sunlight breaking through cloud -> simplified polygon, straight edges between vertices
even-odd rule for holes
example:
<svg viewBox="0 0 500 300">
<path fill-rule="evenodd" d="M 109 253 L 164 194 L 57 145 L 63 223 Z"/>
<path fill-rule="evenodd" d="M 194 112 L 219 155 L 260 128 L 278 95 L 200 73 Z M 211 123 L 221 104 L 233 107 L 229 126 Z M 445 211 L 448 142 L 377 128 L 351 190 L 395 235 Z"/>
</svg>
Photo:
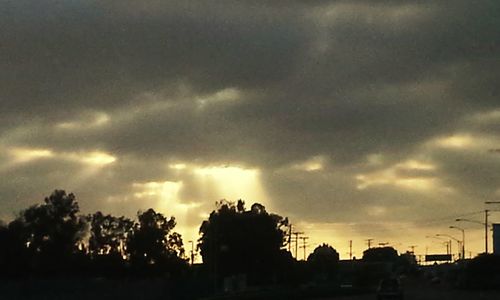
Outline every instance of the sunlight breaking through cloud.
<svg viewBox="0 0 500 300">
<path fill-rule="evenodd" d="M 187 165 L 183 163 L 174 163 L 176 164 L 171 164 L 170 163 L 169 168 L 177 170 L 182 170 L 186 169 Z"/>
<path fill-rule="evenodd" d="M 78 152 L 58 152 L 50 149 L 36 148 L 21 148 L 15 147 L 7 150 L 7 154 L 11 157 L 10 164 L 15 164 L 26 163 L 40 159 L 45 159 L 49 158 L 54 159 L 60 159 L 78 162 L 95 166 L 102 166 L 110 164 L 116 161 L 116 157 L 105 152 L 100 151 Z"/>
<path fill-rule="evenodd" d="M 369 206 L 387 207 L 383 222 L 442 216 L 484 208 L 478 199 L 493 199 L 500 195 L 500 107 L 498 96 L 499 64 L 497 46 L 499 1 L 457 1 L 451 10 L 447 1 L 345 1 L 265 1 L 199 2 L 183 1 L 86 1 L 58 1 L 57 9 L 37 1 L 10 1 L 8 16 L 0 21 L 12 34 L 2 40 L 2 53 L 7 59 L 0 70 L 0 174 L 0 213 L 8 214 L 23 208 L 44 191 L 60 187 L 81 197 L 82 208 L 106 210 L 113 214 L 134 216 L 138 209 L 151 207 L 173 215 L 193 228 L 214 209 L 214 202 L 222 199 L 264 203 L 268 210 L 289 217 L 293 222 L 360 221 L 377 218 L 364 209 Z M 349 239 L 370 237 L 353 234 Z M 50 22 L 43 22 L 43 16 L 50 16 Z"/>
<path fill-rule="evenodd" d="M 205 97 L 200 97 L 196 99 L 196 100 L 200 109 L 207 105 L 220 103 L 230 101 L 238 100 L 241 96 L 239 91 L 237 89 L 233 88 L 227 88 Z"/>
<path fill-rule="evenodd" d="M 152 207 L 159 212 L 168 216 L 175 216 L 177 224 L 175 230 L 181 233 L 186 240 L 192 239 L 196 239 L 198 228 L 188 225 L 188 217 L 193 211 L 200 207 L 203 203 L 193 202 L 185 202 L 180 197 L 180 192 L 184 185 L 183 181 L 170 181 L 154 181 L 141 183 L 137 182 L 132 184 L 133 189 L 137 191 L 133 194 L 134 198 L 143 202 L 144 202 L 143 207 Z M 154 204 L 148 204 L 151 200 Z"/>
<path fill-rule="evenodd" d="M 315 171 L 319 171 L 323 169 L 326 159 L 324 156 L 314 156 L 302 162 L 293 165 L 292 168 L 293 169 L 309 172 Z"/>
<path fill-rule="evenodd" d="M 437 169 L 436 166 L 428 162 L 424 162 L 412 159 L 395 164 L 387 169 L 381 170 L 365 174 L 359 174 L 355 177 L 358 182 L 357 189 L 362 190 L 372 186 L 389 185 L 422 191 L 430 191 L 442 188 L 439 183 L 433 172 Z"/>
<path fill-rule="evenodd" d="M 9 155 L 13 158 L 12 162 L 17 164 L 18 163 L 24 163 L 39 159 L 45 158 L 49 158 L 54 156 L 54 152 L 52 150 L 48 149 L 26 148 L 12 148 L 8 150 Z"/>
<path fill-rule="evenodd" d="M 110 164 L 116 161 L 116 157 L 113 156 L 109 154 L 102 152 L 92 152 L 84 154 L 81 158 L 81 161 L 88 164 L 95 165 L 105 165 Z"/>
<path fill-rule="evenodd" d="M 473 145 L 474 145 L 472 136 L 466 135 L 454 135 L 456 136 L 452 136 L 436 140 L 436 144 L 441 147 L 448 148 L 467 148 Z"/>
<path fill-rule="evenodd" d="M 157 208 L 163 212 L 173 213 L 182 215 L 186 214 L 189 209 L 195 208 L 201 205 L 198 203 L 184 203 L 179 197 L 179 193 L 185 184 L 181 181 L 165 181 L 161 182 L 153 181 L 155 182 L 137 183 L 133 183 L 133 188 L 138 191 L 134 193 L 134 197 L 138 199 L 150 199 L 158 202 Z"/>
<path fill-rule="evenodd" d="M 73 121 L 62 122 L 57 124 L 56 128 L 67 130 L 75 130 L 88 129 L 102 126 L 108 123 L 111 119 L 109 115 L 103 112 L 98 112 L 91 114 L 84 114 L 79 120 Z"/>
<path fill-rule="evenodd" d="M 90 167 L 103 167 L 107 165 L 111 164 L 117 161 L 116 157 L 108 153 L 100 151 L 90 151 L 88 152 L 69 152 L 57 153 L 57 157 L 67 160 L 76 162 L 81 163 Z"/>
<path fill-rule="evenodd" d="M 266 205 L 268 200 L 260 181 L 260 172 L 256 169 L 247 169 L 239 167 L 229 166 L 212 166 L 208 167 L 199 167 L 194 169 L 194 173 L 198 175 L 202 185 L 211 185 L 217 190 L 218 200 L 223 199 L 231 200 L 242 199 L 248 202 L 257 202 Z"/>
</svg>

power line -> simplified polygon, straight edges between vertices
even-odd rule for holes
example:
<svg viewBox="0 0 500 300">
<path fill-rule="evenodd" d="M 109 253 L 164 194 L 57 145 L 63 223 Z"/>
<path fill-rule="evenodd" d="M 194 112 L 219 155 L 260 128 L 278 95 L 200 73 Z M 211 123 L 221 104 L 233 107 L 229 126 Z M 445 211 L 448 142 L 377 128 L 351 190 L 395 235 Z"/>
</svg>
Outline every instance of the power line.
<svg viewBox="0 0 500 300">
<path fill-rule="evenodd" d="M 295 236 L 295 258 L 298 259 L 298 245 L 299 235 L 301 235 L 305 233 L 303 232 L 293 232 L 292 234 L 296 235 Z"/>
<path fill-rule="evenodd" d="M 304 236 L 299 238 L 302 240 L 302 246 L 299 247 L 302 248 L 303 248 L 303 258 L 305 262 L 306 259 L 306 250 L 308 245 L 306 243 L 307 239 L 309 239 L 309 237 Z"/>
<path fill-rule="evenodd" d="M 448 219 L 455 219 L 459 217 L 468 216 L 473 215 L 480 214 L 484 213 L 484 210 L 480 210 L 480 211 L 469 212 L 465 213 L 460 213 L 437 218 L 430 219 L 416 220 L 412 220 L 412 222 L 425 223 L 431 223 L 446 222 L 450 220 Z"/>
<path fill-rule="evenodd" d="M 301 235 L 305 233 L 303 232 L 294 232 L 293 229 L 293 225 L 291 224 L 289 225 L 288 240 L 288 249 L 291 254 L 291 251 L 292 243 L 295 242 L 295 258 L 298 259 L 298 252 L 299 244 L 298 246 L 299 240 L 299 235 Z"/>
</svg>

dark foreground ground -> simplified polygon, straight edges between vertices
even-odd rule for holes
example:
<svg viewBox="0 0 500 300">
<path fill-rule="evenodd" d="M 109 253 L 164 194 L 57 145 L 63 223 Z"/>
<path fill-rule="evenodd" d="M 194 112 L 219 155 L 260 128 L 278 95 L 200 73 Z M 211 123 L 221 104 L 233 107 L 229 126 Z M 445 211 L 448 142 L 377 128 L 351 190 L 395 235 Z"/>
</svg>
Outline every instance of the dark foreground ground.
<svg viewBox="0 0 500 300">
<path fill-rule="evenodd" d="M 457 289 L 445 284 L 432 284 L 422 279 L 417 280 L 407 279 L 404 283 L 404 299 L 407 300 L 472 300 L 500 300 L 500 290 L 492 290 L 488 291 L 484 290 L 465 290 Z M 342 300 L 376 300 L 376 293 L 374 292 L 361 295 L 338 297 L 332 297 L 310 298 L 316 300 L 327 300 L 331 299 Z"/>
<path fill-rule="evenodd" d="M 73 300 L 88 299 L 124 299 L 149 299 L 196 299 L 200 297 L 193 297 L 185 294 L 179 297 L 176 287 L 166 284 L 164 280 L 110 280 L 106 279 L 82 280 L 25 280 L 21 281 L 5 280 L 0 281 L 0 299 L 55 299 L 69 299 Z M 406 279 L 404 283 L 405 300 L 438 300 L 500 300 L 500 291 L 463 290 L 455 289 L 445 284 L 432 284 L 423 279 Z M 217 297 L 201 297 L 210 300 L 235 299 L 284 299 L 291 300 L 295 299 L 326 300 L 332 299 L 341 300 L 376 300 L 376 292 L 366 292 L 357 295 L 343 296 L 326 295 L 320 296 L 308 296 L 306 292 L 299 296 L 300 292 L 292 289 L 278 293 L 255 291 L 251 293 L 242 293 L 235 295 L 225 295 Z"/>
<path fill-rule="evenodd" d="M 34 280 L 2 280 L 0 283 L 0 300 L 21 299 L 60 300 L 64 299 L 75 300 L 86 299 L 91 300 L 104 299 L 108 300 L 115 299 L 123 300 L 130 299 L 144 300 L 148 299 L 179 299 L 174 294 L 175 288 L 166 284 L 164 280 L 120 280 L 98 279 L 69 279 L 43 280 L 38 279 Z"/>
</svg>

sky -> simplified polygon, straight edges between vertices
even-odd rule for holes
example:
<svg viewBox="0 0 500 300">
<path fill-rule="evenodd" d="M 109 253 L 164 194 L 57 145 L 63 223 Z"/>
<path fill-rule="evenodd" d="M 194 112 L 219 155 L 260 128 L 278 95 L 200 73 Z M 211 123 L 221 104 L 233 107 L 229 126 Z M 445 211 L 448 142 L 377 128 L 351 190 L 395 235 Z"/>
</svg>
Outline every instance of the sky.
<svg viewBox="0 0 500 300">
<path fill-rule="evenodd" d="M 309 237 L 308 251 L 324 241 L 334 246 L 345 259 L 349 240 L 353 240 L 354 255 L 361 256 L 369 238 L 374 246 L 386 242 L 403 252 L 413 245 L 417 254 L 445 252 L 445 247 L 435 234 L 449 234 L 461 240 L 461 232 L 448 227 L 453 225 L 465 228 L 467 252 L 484 252 L 482 225 L 471 222 L 455 222 L 456 217 L 482 221 L 484 208 L 500 209 L 500 205 L 483 203 L 500 200 L 500 1 L 400 1 L 396 0 L 344 1 L 173 1 L 136 1 L 18 0 L 0 2 L 0 219 L 11 220 L 21 209 L 40 202 L 56 188 L 75 193 L 83 214 L 98 211 L 132 217 L 150 207 L 177 219 L 177 229 L 186 241 L 197 239 L 199 226 L 221 199 L 263 203 L 269 211 L 286 217 Z M 491 220 L 500 222 L 500 212 L 491 212 Z"/>
</svg>

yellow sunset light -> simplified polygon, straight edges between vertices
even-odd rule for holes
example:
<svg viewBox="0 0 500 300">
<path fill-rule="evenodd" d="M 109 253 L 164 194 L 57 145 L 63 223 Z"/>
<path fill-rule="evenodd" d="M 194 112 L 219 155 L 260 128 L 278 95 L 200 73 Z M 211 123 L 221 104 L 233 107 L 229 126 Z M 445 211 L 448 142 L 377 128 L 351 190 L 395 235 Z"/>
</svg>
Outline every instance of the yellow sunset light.
<svg viewBox="0 0 500 300">
<path fill-rule="evenodd" d="M 87 164 L 101 166 L 105 165 L 110 164 L 116 161 L 116 157 L 115 157 L 107 153 L 95 151 L 97 152 L 92 152 L 83 154 L 80 159 L 83 162 Z"/>
<path fill-rule="evenodd" d="M 455 135 L 457 136 L 453 136 L 444 138 L 437 140 L 437 144 L 442 147 L 447 148 L 463 148 L 473 145 L 473 138 L 467 135 Z"/>
<path fill-rule="evenodd" d="M 194 173 L 198 175 L 202 184 L 210 186 L 214 188 L 217 194 L 217 200 L 224 199 L 232 200 L 241 199 L 251 202 L 258 202 L 265 205 L 267 197 L 261 184 L 260 179 L 260 172 L 256 169 L 249 169 L 232 166 L 212 166 L 208 167 L 195 168 Z"/>
<path fill-rule="evenodd" d="M 52 157 L 54 154 L 51 150 L 47 149 L 25 148 L 13 148 L 8 151 L 8 153 L 13 157 L 13 161 L 16 163 L 23 163 L 39 159 Z"/>
</svg>

